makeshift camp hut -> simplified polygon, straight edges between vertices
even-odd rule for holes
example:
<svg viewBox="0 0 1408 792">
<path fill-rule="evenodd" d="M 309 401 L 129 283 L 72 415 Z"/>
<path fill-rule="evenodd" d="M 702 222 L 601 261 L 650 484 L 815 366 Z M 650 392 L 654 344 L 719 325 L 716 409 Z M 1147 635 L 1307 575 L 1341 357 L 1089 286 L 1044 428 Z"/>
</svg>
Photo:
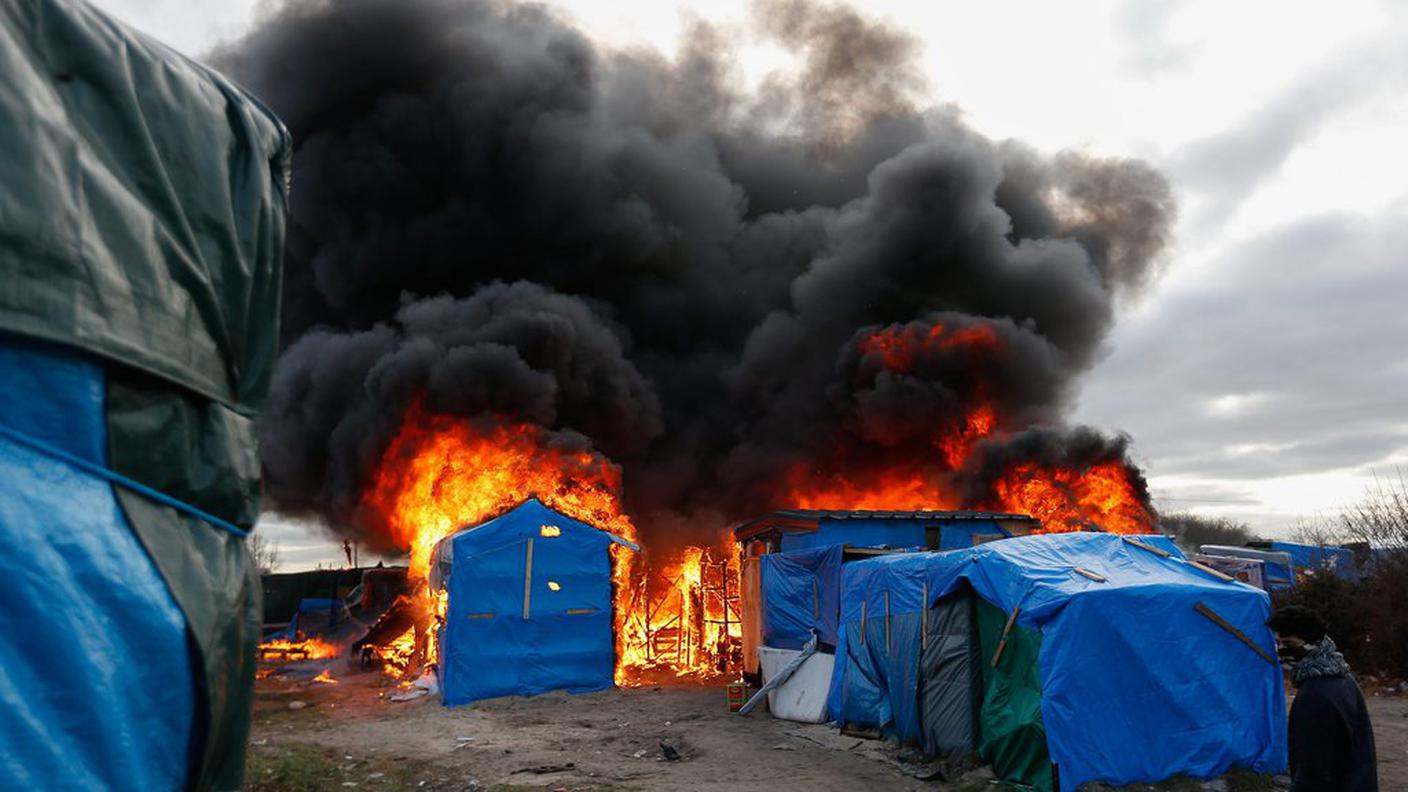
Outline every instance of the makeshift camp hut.
<svg viewBox="0 0 1408 792">
<path fill-rule="evenodd" d="M 1040 527 L 1040 521 L 1027 515 L 971 511 L 896 511 L 787 509 L 777 511 L 735 527 L 734 535 L 741 544 L 764 543 L 768 553 L 843 545 L 872 548 L 953 549 L 971 547 L 987 541 L 1028 534 Z"/>
<path fill-rule="evenodd" d="M 1265 624 L 1270 608 L 1267 593 L 1196 567 L 1139 540 L 1106 534 L 1080 533 L 1017 538 L 957 552 L 894 554 L 842 565 L 837 658 L 829 701 L 832 718 L 844 724 L 875 727 L 894 739 L 915 742 L 936 753 L 976 752 L 1001 778 L 1040 790 L 1071 790 L 1096 779 L 1116 785 L 1157 781 L 1179 774 L 1210 778 L 1240 764 L 1259 772 L 1279 772 L 1286 767 L 1284 688 L 1271 633 Z"/>
<path fill-rule="evenodd" d="M 635 544 L 554 510 L 533 498 L 495 519 L 460 530 L 440 541 L 433 552 L 431 585 L 448 591 L 445 625 L 440 638 L 443 701 L 448 707 L 502 695 L 534 695 L 553 690 L 580 692 L 600 690 L 613 685 L 614 649 L 611 561 L 608 549 L 613 543 L 638 551 Z"/>
<path fill-rule="evenodd" d="M 277 325 L 290 138 L 269 110 L 220 75 L 125 27 L 86 3 L 66 0 L 0 0 L 0 397 L 0 634 L 0 789 L 240 789 L 253 690 L 261 590 L 245 540 L 259 513 L 260 474 L 253 425 L 266 397 L 278 348 Z"/>
<path fill-rule="evenodd" d="M 1215 545 L 1200 545 L 1198 554 L 1207 556 L 1253 560 L 1261 562 L 1263 575 L 1263 587 L 1268 591 L 1276 591 L 1296 586 L 1295 566 L 1291 555 L 1284 551 L 1243 547 Z"/>
<path fill-rule="evenodd" d="M 767 643 L 761 561 L 766 554 L 844 547 L 851 557 L 861 557 L 870 549 L 947 549 L 971 547 L 985 542 L 1029 534 L 1040 527 L 1040 521 L 1026 515 L 971 511 L 897 511 L 788 509 L 776 511 L 737 526 L 733 534 L 744 551 L 740 582 L 743 630 L 743 670 L 746 677 L 758 681 L 761 670 L 759 647 L 787 647 L 789 643 Z M 821 590 L 834 592 L 840 583 L 821 581 Z M 773 605 L 773 613 L 785 619 L 789 610 Z M 839 611 L 831 607 L 827 612 L 833 614 Z M 804 630 L 800 635 L 804 642 L 807 634 Z"/>
<path fill-rule="evenodd" d="M 1260 542 L 1256 541 L 1246 543 L 1248 548 L 1286 553 L 1290 558 L 1292 568 L 1297 574 L 1327 572 L 1345 580 L 1358 580 L 1359 572 L 1354 551 L 1350 549 L 1336 546 L 1293 542 L 1276 540 Z"/>
</svg>

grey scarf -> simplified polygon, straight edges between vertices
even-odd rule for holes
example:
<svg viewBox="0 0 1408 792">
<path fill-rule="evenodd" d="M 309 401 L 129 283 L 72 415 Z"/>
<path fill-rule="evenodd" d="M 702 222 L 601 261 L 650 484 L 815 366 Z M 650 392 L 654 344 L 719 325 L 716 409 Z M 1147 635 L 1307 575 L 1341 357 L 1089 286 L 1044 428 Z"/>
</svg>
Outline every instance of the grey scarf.
<svg viewBox="0 0 1408 792">
<path fill-rule="evenodd" d="M 1306 680 L 1313 678 L 1348 675 L 1350 669 L 1342 654 L 1338 651 L 1332 639 L 1326 636 L 1292 667 L 1292 679 L 1295 685 L 1299 686 Z"/>
</svg>

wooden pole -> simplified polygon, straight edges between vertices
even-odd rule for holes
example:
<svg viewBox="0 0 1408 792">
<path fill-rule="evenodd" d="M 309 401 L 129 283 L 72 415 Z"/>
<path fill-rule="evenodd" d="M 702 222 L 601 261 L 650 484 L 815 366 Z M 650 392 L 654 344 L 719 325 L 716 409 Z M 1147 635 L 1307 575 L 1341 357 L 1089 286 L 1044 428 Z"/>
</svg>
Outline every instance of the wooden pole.
<svg viewBox="0 0 1408 792">
<path fill-rule="evenodd" d="M 921 610 L 921 650 L 927 649 L 927 614 L 928 610 L 927 599 L 927 580 L 922 587 Z"/>
<path fill-rule="evenodd" d="M 884 598 L 885 600 L 885 649 L 887 657 L 891 652 L 891 632 L 890 628 L 891 624 L 890 609 L 890 593 L 886 589 Z"/>
<path fill-rule="evenodd" d="M 991 666 L 995 668 L 998 664 L 1007 643 L 1009 635 L 1014 626 L 1021 609 L 1020 606 L 1014 608 L 1006 623 L 999 643 L 991 662 Z"/>
<path fill-rule="evenodd" d="M 1280 664 L 1276 658 L 1255 642 L 1244 633 L 1202 602 L 1198 602 L 1195 606 L 1195 610 L 1241 641 L 1268 662 L 1279 668 Z"/>
<path fill-rule="evenodd" d="M 522 617 L 523 620 L 529 620 L 530 616 L 531 587 L 533 559 L 533 538 L 527 538 L 525 565 L 525 574 Z"/>
</svg>

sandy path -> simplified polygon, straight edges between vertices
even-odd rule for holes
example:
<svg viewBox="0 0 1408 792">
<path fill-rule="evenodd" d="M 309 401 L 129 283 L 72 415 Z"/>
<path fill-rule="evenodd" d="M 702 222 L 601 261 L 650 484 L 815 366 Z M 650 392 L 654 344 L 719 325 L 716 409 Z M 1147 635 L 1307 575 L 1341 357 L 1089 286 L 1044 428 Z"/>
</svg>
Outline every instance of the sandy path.
<svg viewBox="0 0 1408 792">
<path fill-rule="evenodd" d="M 268 753 L 299 745 L 313 745 L 338 759 L 407 769 L 398 787 L 389 778 L 358 781 L 360 789 L 626 789 L 671 791 L 730 790 L 960 790 L 994 788 L 976 776 L 948 784 L 914 778 L 896 760 L 896 750 L 881 743 L 844 737 L 829 727 L 800 725 L 757 714 L 746 718 L 728 714 L 722 687 L 665 685 L 578 695 L 557 693 L 531 698 L 499 699 L 447 710 L 433 697 L 400 704 L 385 700 L 388 684 L 375 674 L 344 674 L 337 686 L 270 680 L 261 681 L 254 737 L 255 751 Z M 1370 697 L 1370 705 L 1379 747 L 1381 789 L 1408 789 L 1408 698 Z M 661 741 L 681 753 L 679 761 L 663 760 Z M 309 704 L 290 710 L 292 700 Z"/>
</svg>

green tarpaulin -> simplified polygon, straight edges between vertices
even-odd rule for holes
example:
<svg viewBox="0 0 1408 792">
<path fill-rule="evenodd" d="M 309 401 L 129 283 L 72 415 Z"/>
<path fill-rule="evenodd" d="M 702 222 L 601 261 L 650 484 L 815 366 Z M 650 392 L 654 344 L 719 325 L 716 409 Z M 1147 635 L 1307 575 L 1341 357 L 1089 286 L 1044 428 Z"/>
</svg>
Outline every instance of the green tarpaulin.
<svg viewBox="0 0 1408 792">
<path fill-rule="evenodd" d="M 258 464 L 251 423 L 266 395 L 277 350 L 279 285 L 291 144 L 285 128 L 266 108 L 220 75 L 125 27 L 83 3 L 58 0 L 0 0 L 0 255 L 0 330 L 76 347 L 107 360 L 108 465 L 116 471 L 247 530 L 258 515 Z M 258 578 L 242 537 L 120 487 L 120 504 L 186 617 L 205 707 L 199 715 L 192 781 L 197 788 L 237 789 L 241 781 L 260 613 Z"/>
<path fill-rule="evenodd" d="M 996 666 L 992 663 L 1002 639 L 1007 617 L 1002 610 L 980 598 L 975 598 L 983 684 L 980 724 L 979 756 L 992 767 L 999 778 L 1043 792 L 1051 792 L 1055 786 L 1041 714 L 1041 690 L 1037 665 L 1042 641 L 1039 633 L 1014 625 L 1007 636 Z"/>
</svg>

